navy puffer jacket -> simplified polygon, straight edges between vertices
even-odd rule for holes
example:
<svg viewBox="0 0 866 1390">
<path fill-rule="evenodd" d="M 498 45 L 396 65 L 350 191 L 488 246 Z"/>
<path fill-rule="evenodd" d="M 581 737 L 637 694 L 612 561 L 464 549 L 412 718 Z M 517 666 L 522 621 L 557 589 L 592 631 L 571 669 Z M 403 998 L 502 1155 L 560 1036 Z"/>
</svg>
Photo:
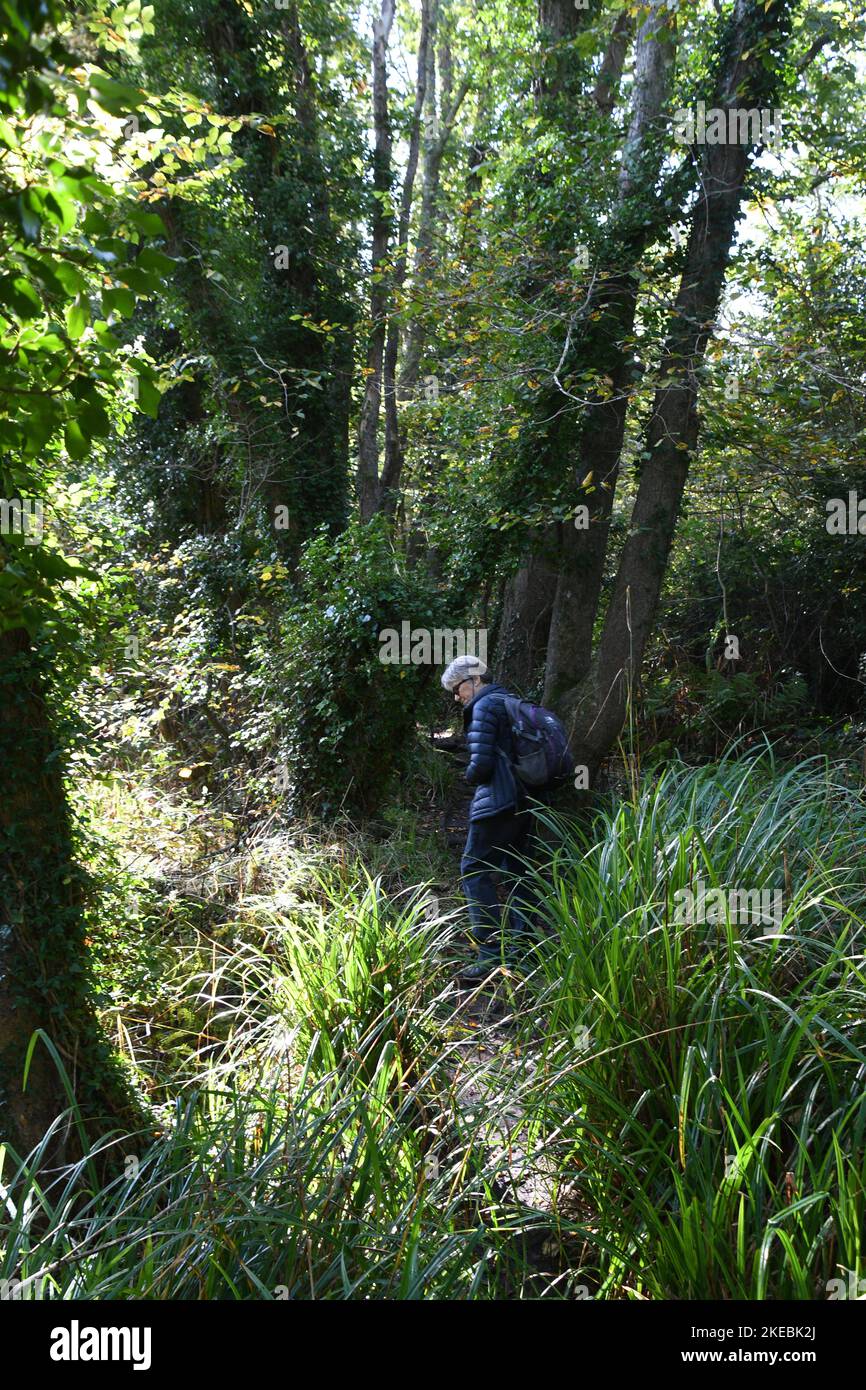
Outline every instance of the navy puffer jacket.
<svg viewBox="0 0 866 1390">
<path fill-rule="evenodd" d="M 477 695 L 464 707 L 463 718 L 470 756 L 464 780 L 477 788 L 468 814 L 471 822 L 521 807 L 525 800 L 512 769 L 512 732 L 504 701 L 509 692 L 502 685 L 490 684 L 481 687 Z"/>
</svg>

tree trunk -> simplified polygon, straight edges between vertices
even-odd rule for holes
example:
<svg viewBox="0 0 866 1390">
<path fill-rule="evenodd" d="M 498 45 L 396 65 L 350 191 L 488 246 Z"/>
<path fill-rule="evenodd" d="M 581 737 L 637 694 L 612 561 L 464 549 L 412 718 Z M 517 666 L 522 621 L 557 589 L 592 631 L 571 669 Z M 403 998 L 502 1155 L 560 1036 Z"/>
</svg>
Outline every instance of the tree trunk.
<svg viewBox="0 0 866 1390">
<path fill-rule="evenodd" d="M 59 1051 L 91 1138 L 118 1124 L 140 1125 L 141 1113 L 127 1089 L 95 1015 L 88 972 L 84 914 L 84 874 L 73 858 L 69 818 L 56 746 L 28 633 L 21 628 L 0 632 L 0 762 L 4 770 L 4 787 L 0 805 L 0 1138 L 23 1157 L 40 1141 L 52 1123 L 69 1104 L 57 1068 L 42 1040 L 36 1044 L 25 1090 L 23 1086 L 26 1054 L 34 1031 L 42 1028 Z M 82 1150 L 72 1123 L 64 1125 L 48 1150 L 51 1163 L 71 1162 Z"/>
<path fill-rule="evenodd" d="M 295 0 L 278 9 L 275 20 L 282 44 L 282 64 L 279 70 L 261 64 L 257 48 L 261 28 L 251 11 L 232 0 L 208 0 L 201 8 L 202 50 L 213 65 L 220 114 L 248 115 L 290 108 L 294 118 L 290 127 L 278 125 L 267 138 L 245 126 L 235 138 L 244 163 L 238 174 L 255 215 L 256 240 L 264 265 L 263 283 L 269 310 L 265 333 L 252 342 L 239 333 L 234 301 L 205 276 L 203 263 L 195 256 L 174 277 L 184 295 L 197 336 L 228 377 L 266 368 L 278 383 L 287 408 L 271 417 L 275 443 L 266 449 L 250 449 L 244 488 L 246 503 L 264 499 L 274 546 L 290 555 L 305 536 L 325 521 L 334 528 L 345 524 L 350 478 L 349 417 L 353 376 L 353 308 L 324 251 L 333 231 L 314 80 Z M 169 204 L 173 249 L 182 255 L 210 234 L 198 206 L 176 197 Z M 228 399 L 226 408 L 238 433 L 261 430 L 259 392 L 242 391 Z M 298 311 L 313 321 L 329 320 L 338 327 L 333 344 L 298 321 Z M 317 375 L 322 389 L 307 388 L 306 375 Z M 296 431 L 297 410 L 303 410 L 304 431 Z M 288 528 L 277 508 L 288 510 Z M 278 247 L 288 260 L 277 259 Z"/>
<path fill-rule="evenodd" d="M 495 667 L 497 680 L 526 697 L 537 692 L 543 682 L 546 656 L 547 634 L 557 586 L 557 548 L 549 546 L 545 548 L 542 537 L 538 539 L 539 548 L 514 575 L 506 587 L 497 637 Z"/>
<path fill-rule="evenodd" d="M 432 47 L 430 53 L 431 70 L 427 85 L 427 122 L 425 131 L 423 185 L 413 267 L 413 293 L 422 297 L 431 277 L 442 161 L 458 114 L 470 85 L 468 77 L 463 79 L 456 93 L 452 93 L 450 50 L 446 41 L 440 49 L 440 67 L 442 71 L 442 91 L 441 110 L 437 121 L 436 73 Z M 399 381 L 399 397 L 405 400 L 412 396 L 417 383 L 426 335 L 423 319 L 416 316 L 410 323 L 407 330 L 404 358 Z"/>
<path fill-rule="evenodd" d="M 358 494 L 363 521 L 382 510 L 392 515 L 398 504 L 403 461 L 397 403 L 413 392 L 423 349 L 423 328 L 417 319 L 409 323 L 403 369 L 397 382 L 399 335 L 394 309 L 405 279 L 409 225 L 420 134 L 420 116 L 425 104 L 428 110 L 422 200 L 413 269 L 415 286 L 429 274 L 442 158 L 470 80 L 466 78 L 452 99 L 450 49 L 445 41 L 439 57 L 444 73 L 442 122 L 436 128 L 434 35 L 438 22 L 438 0 L 425 0 L 422 15 L 414 122 L 402 200 L 394 270 L 371 291 L 372 332 L 366 370 L 366 382 L 359 434 Z M 387 102 L 382 44 L 374 45 L 374 91 L 376 74 L 380 75 L 382 94 L 374 103 L 377 152 L 381 154 L 379 168 L 384 170 L 386 149 L 389 187 L 391 150 L 387 119 Z M 387 254 L 390 228 L 380 220 L 373 233 L 373 269 Z M 385 408 L 385 458 L 380 478 L 378 466 L 378 420 L 383 397 Z"/>
<path fill-rule="evenodd" d="M 651 235 L 645 223 L 634 231 L 635 206 L 658 179 L 663 153 L 657 129 L 670 89 L 674 55 L 672 16 L 662 0 L 655 0 L 639 33 L 636 47 L 632 112 L 618 179 L 618 201 L 610 245 L 615 246 L 620 229 L 631 231 L 627 265 L 599 284 L 588 310 L 601 316 L 586 337 L 591 348 L 581 355 L 609 376 L 609 398 L 598 398 L 590 405 L 578 438 L 575 482 L 577 505 L 588 507 L 591 523 L 587 529 L 563 528 L 559 583 L 551 615 L 545 693 L 547 703 L 558 704 L 564 685 L 574 686 L 588 671 L 596 614 L 603 581 L 611 515 L 616 489 L 630 393 L 635 384 L 632 361 L 623 344 L 632 335 L 638 300 L 638 280 L 632 272 Z"/>
<path fill-rule="evenodd" d="M 750 146 L 735 142 L 703 147 L 700 194 L 692 213 L 686 263 L 670 321 L 658 387 L 646 438 L 638 494 L 595 659 L 585 680 L 560 693 L 560 709 L 571 728 L 575 758 L 593 774 L 622 731 L 656 611 L 689 468 L 698 439 L 698 376 L 724 286 L 726 269 L 741 209 Z M 766 105 L 776 73 L 769 74 L 763 63 L 767 50 L 761 39 L 785 36 L 790 18 L 790 0 L 771 0 L 765 10 L 761 0 L 737 0 L 729 31 L 725 65 L 716 106 L 725 109 Z"/>
<path fill-rule="evenodd" d="M 406 170 L 404 175 L 393 281 L 394 311 L 405 281 L 409 230 L 415 181 L 420 149 L 421 127 L 429 74 L 428 53 L 432 51 L 438 16 L 438 0 L 422 0 L 418 50 L 415 98 Z M 384 359 L 385 441 L 385 461 L 378 490 L 379 498 L 378 505 L 389 514 L 393 514 L 397 502 L 403 463 L 403 443 L 400 435 L 397 390 L 397 369 L 400 334 L 396 311 L 389 319 Z"/>
<path fill-rule="evenodd" d="M 373 24 L 373 113 L 375 138 L 373 160 L 373 208 L 372 221 L 370 315 L 371 325 L 366 357 L 364 394 L 358 436 L 357 489 L 362 521 L 368 521 L 377 510 L 379 486 L 379 422 L 382 393 L 383 364 L 389 291 L 383 264 L 387 255 L 392 225 L 390 206 L 392 174 L 392 143 L 387 92 L 387 46 L 395 12 L 395 0 L 381 0 L 381 9 Z"/>
<path fill-rule="evenodd" d="M 544 699 L 556 702 L 561 668 L 572 672 L 581 653 L 590 651 L 594 619 L 602 580 L 607 539 L 632 372 L 619 344 L 632 332 L 637 296 L 637 282 L 629 272 L 647 244 L 651 228 L 644 214 L 637 227 L 631 213 L 631 201 L 656 179 L 663 155 L 655 127 L 669 91 L 673 55 L 672 16 L 661 0 L 655 0 L 639 34 L 636 50 L 632 114 L 620 171 L 618 209 L 606 243 L 620 259 L 629 240 L 629 266 L 623 273 L 592 281 L 572 342 L 572 326 L 560 365 L 563 374 L 578 362 L 606 372 L 611 380 L 608 400 L 596 399 L 581 429 L 557 380 L 541 405 L 547 421 L 545 447 L 554 468 L 559 459 L 574 459 L 576 503 L 589 508 L 593 524 L 582 532 L 569 525 L 548 527 L 542 535 L 548 557 L 561 550 L 555 566 L 560 576 L 553 604 L 547 592 L 552 558 L 540 566 L 531 557 L 506 588 L 504 612 L 518 611 L 517 594 L 521 595 L 521 609 L 549 650 Z M 605 57 L 606 79 L 595 84 L 594 99 L 610 115 L 615 74 L 621 71 L 631 21 L 619 15 Z M 581 485 L 591 475 L 590 492 Z"/>
<path fill-rule="evenodd" d="M 593 95 L 596 106 L 604 114 L 609 116 L 613 110 L 618 92 L 629 42 L 634 28 L 634 16 L 627 10 L 622 10 L 618 16 L 602 61 Z"/>
</svg>

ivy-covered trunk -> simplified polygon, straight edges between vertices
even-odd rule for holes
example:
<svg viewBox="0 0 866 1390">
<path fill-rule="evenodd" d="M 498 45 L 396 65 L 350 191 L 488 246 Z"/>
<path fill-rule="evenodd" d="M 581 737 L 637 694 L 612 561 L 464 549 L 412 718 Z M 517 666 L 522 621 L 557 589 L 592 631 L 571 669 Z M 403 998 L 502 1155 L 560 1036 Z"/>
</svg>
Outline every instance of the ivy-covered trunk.
<svg viewBox="0 0 866 1390">
<path fill-rule="evenodd" d="M 656 393 L 644 443 L 639 489 L 596 654 L 586 666 L 572 654 L 567 660 L 554 645 L 548 655 L 548 694 L 555 696 L 571 730 L 576 760 L 589 768 L 591 777 L 621 733 L 658 606 L 659 597 L 699 429 L 698 403 L 699 377 L 724 286 L 726 270 L 740 214 L 751 147 L 743 142 L 705 145 L 701 159 L 700 193 L 692 211 L 686 261 L 670 320 Z M 729 26 L 717 102 L 721 110 L 764 106 L 773 94 L 777 70 L 769 60 L 770 40 L 783 45 L 790 20 L 790 0 L 769 0 L 767 6 L 738 0 Z"/>
<path fill-rule="evenodd" d="M 557 694 L 550 670 L 576 670 L 584 654 L 588 665 L 596 609 L 600 590 L 629 392 L 633 385 L 632 360 L 622 346 L 632 333 L 639 287 L 633 269 L 650 239 L 658 217 L 653 194 L 663 156 L 658 120 L 669 91 L 673 64 L 675 15 L 661 0 L 654 0 L 638 33 L 630 123 L 618 179 L 614 216 L 587 270 L 588 286 L 584 304 L 571 322 L 554 378 L 538 399 L 535 420 L 525 434 L 527 468 L 538 458 L 551 480 L 567 470 L 576 507 L 587 506 L 592 524 L 580 531 L 567 524 L 540 528 L 523 566 L 506 587 L 504 611 L 514 621 L 503 625 L 514 649 L 547 648 L 545 698 L 555 700 Z M 551 108 L 560 126 L 564 118 L 556 100 L 565 92 L 593 103 L 606 117 L 611 115 L 613 94 L 621 75 L 631 23 L 621 14 L 615 22 L 598 80 L 569 53 L 548 64 L 541 90 L 540 110 Z M 579 379 L 588 369 L 607 377 L 605 396 L 597 393 L 585 410 L 578 410 L 560 384 L 571 374 Z M 540 6 L 542 30 L 556 18 L 556 7 Z M 564 20 L 560 15 L 552 36 L 562 38 Z M 549 593 L 551 569 L 557 574 L 553 594 Z M 511 661 L 504 651 L 500 654 L 510 668 Z"/>
<path fill-rule="evenodd" d="M 88 963 L 85 917 L 86 886 L 82 869 L 75 862 L 59 754 L 42 688 L 37 656 L 29 635 L 21 628 L 0 632 L 0 764 L 4 771 L 3 795 L 0 799 L 0 1142 L 9 1144 L 23 1158 L 70 1104 L 58 1067 L 43 1039 L 37 1040 L 27 1069 L 27 1054 L 37 1030 L 42 1030 L 58 1052 L 91 1140 L 110 1128 L 140 1124 L 141 1116 L 97 1020 Z M 79 1151 L 79 1133 L 71 1119 L 58 1129 L 50 1151 L 55 1162 L 70 1161 Z"/>
</svg>

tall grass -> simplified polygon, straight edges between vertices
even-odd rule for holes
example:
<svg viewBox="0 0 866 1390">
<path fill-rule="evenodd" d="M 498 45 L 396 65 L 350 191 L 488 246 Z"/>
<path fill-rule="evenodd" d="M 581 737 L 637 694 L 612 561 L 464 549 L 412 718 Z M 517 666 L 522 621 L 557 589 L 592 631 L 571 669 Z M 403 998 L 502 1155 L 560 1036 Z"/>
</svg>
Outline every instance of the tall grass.
<svg viewBox="0 0 866 1390">
<path fill-rule="evenodd" d="M 95 1141 L 86 1160 L 58 1175 L 45 1169 L 44 1149 L 27 1156 L 4 1155 L 0 1192 L 5 1208 L 0 1279 L 19 1281 L 17 1295 L 69 1298 L 393 1298 L 490 1296 L 510 1274 L 512 1237 L 533 1221 L 496 1196 L 497 1164 L 486 1138 L 490 1115 L 466 1113 L 455 1081 L 467 1030 L 454 1019 L 452 970 L 445 963 L 453 924 L 432 915 L 424 890 L 385 900 L 378 882 L 339 883 L 319 875 L 320 895 L 295 922 L 274 912 L 264 941 L 232 945 L 216 956 L 210 974 L 189 977 L 191 997 L 208 1008 L 208 1028 L 202 1032 L 197 1078 L 184 1071 L 158 1142 L 107 1134 Z M 118 1176 L 101 1186 L 96 1176 L 113 1150 Z"/>
<path fill-rule="evenodd" d="M 832 767 L 819 760 L 781 769 L 767 753 L 695 771 L 676 764 L 624 803 L 599 813 L 589 832 L 549 816 L 554 847 L 535 877 L 548 930 L 533 949 L 523 980 L 502 977 L 508 1019 L 491 1022 L 456 995 L 452 973 L 463 913 L 441 913 L 424 887 L 389 894 L 357 864 L 317 862 L 292 893 L 251 896 L 238 903 L 236 921 L 177 957 L 170 984 L 190 1012 L 189 1045 L 158 1063 L 144 1045 L 136 1059 L 159 1097 L 160 1137 L 95 1134 L 89 1158 L 58 1174 L 47 1169 L 46 1145 L 31 1155 L 2 1155 L 0 1279 L 19 1280 L 18 1292 L 70 1298 L 824 1298 L 833 1276 L 864 1273 L 865 1096 L 863 804 Z M 702 879 L 708 887 L 784 888 L 784 914 L 779 923 L 679 922 L 676 893 Z M 105 1152 L 116 1155 L 115 1177 L 101 1181 Z"/>
<path fill-rule="evenodd" d="M 698 771 L 674 766 L 631 801 L 601 817 L 587 840 L 562 827 L 546 893 L 546 918 L 557 934 L 538 951 L 539 964 L 531 983 L 548 1018 L 544 1050 L 548 1080 L 534 1095 L 533 1123 L 538 1134 L 554 1135 L 558 1169 L 595 1209 L 599 1240 L 591 1262 L 595 1289 L 653 1298 L 825 1298 L 827 1281 L 844 1269 L 862 1273 L 866 1164 L 866 1029 L 864 1025 L 865 804 L 821 759 L 779 770 L 768 753 Z M 677 922 L 677 892 L 700 880 L 713 887 L 786 890 L 780 923 L 709 922 Z"/>
</svg>

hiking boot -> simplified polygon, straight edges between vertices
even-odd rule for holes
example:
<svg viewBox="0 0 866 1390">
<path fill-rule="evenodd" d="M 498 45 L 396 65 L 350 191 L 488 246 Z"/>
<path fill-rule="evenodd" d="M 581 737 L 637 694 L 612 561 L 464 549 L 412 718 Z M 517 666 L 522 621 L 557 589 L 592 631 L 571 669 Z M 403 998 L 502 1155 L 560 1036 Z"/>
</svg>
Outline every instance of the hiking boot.
<svg viewBox="0 0 866 1390">
<path fill-rule="evenodd" d="M 499 957 L 480 957 L 474 962 L 462 968 L 459 976 L 461 983 L 468 987 L 472 987 L 488 980 L 498 968 L 500 964 Z"/>
</svg>

